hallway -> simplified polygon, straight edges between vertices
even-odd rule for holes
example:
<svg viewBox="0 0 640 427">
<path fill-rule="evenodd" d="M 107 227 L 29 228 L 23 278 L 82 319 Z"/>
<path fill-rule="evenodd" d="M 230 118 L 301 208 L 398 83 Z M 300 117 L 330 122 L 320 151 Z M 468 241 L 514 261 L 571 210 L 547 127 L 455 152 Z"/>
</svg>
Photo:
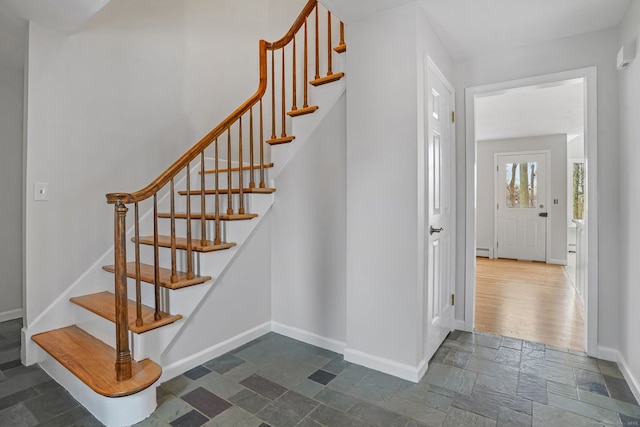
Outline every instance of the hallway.
<svg viewBox="0 0 640 427">
<path fill-rule="evenodd" d="M 584 325 L 582 305 L 568 276 L 562 266 L 531 262 L 498 259 L 476 258 L 476 302 L 475 329 L 479 331 L 539 342 L 554 346 L 584 351 Z"/>
</svg>

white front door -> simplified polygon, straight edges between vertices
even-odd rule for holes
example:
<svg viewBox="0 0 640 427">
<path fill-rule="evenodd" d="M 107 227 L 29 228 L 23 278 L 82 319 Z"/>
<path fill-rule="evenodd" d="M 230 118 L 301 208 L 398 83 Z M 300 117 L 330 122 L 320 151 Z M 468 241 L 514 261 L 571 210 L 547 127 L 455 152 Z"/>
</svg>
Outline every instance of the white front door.
<svg viewBox="0 0 640 427">
<path fill-rule="evenodd" d="M 546 262 L 547 192 L 548 174 L 548 153 L 523 153 L 521 154 L 496 155 L 496 218 L 497 232 L 496 249 L 497 257 Z"/>
<path fill-rule="evenodd" d="M 425 154 L 427 167 L 426 180 L 426 231 L 425 240 L 427 257 L 426 268 L 427 293 L 426 340 L 425 344 L 427 360 L 429 360 L 453 328 L 454 323 L 453 292 L 453 251 L 452 229 L 454 222 L 452 206 L 452 174 L 454 169 L 452 112 L 454 103 L 453 90 L 430 60 L 427 67 L 427 125 Z"/>
</svg>

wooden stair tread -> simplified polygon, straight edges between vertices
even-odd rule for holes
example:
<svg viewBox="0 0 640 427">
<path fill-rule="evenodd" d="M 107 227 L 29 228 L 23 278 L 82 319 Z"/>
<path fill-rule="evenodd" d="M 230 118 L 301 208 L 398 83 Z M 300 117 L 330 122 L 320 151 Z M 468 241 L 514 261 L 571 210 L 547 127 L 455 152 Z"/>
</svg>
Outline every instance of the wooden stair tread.
<svg viewBox="0 0 640 427">
<path fill-rule="evenodd" d="M 309 107 L 297 108 L 286 113 L 291 117 L 296 117 L 302 115 L 314 113 L 320 107 L 316 106 L 307 106 Z"/>
<path fill-rule="evenodd" d="M 177 274 L 178 280 L 172 284 L 171 279 L 171 270 L 162 267 L 158 269 L 160 274 L 159 281 L 159 285 L 165 288 L 174 290 L 204 283 L 212 279 L 211 276 L 196 276 L 190 279 L 187 277 L 187 273 L 178 271 Z M 155 269 L 153 265 L 141 263 L 140 266 L 140 280 L 144 282 L 154 284 Z M 135 279 L 136 262 L 130 262 L 126 264 L 127 273 L 127 277 Z M 103 266 L 104 271 L 115 273 L 115 265 Z"/>
<path fill-rule="evenodd" d="M 258 214 L 220 214 L 219 216 L 221 221 L 230 221 L 249 220 L 255 218 L 259 216 Z M 159 213 L 157 218 L 171 219 L 171 214 L 169 213 Z M 175 213 L 175 219 L 186 219 L 187 216 L 186 213 Z M 199 213 L 191 213 L 191 220 L 201 220 L 201 214 Z M 205 214 L 205 220 L 215 220 L 215 214 Z"/>
<path fill-rule="evenodd" d="M 295 138 L 295 136 L 284 136 L 286 137 L 274 138 L 270 139 L 266 141 L 265 142 L 271 145 L 276 145 L 288 143 L 292 142 Z"/>
<path fill-rule="evenodd" d="M 276 192 L 276 188 L 261 188 L 255 187 L 253 188 L 243 188 L 243 193 L 263 194 Z M 186 190 L 182 190 L 177 193 L 183 196 L 188 194 L 192 196 L 202 194 L 202 190 L 192 190 L 188 193 Z M 219 189 L 218 192 L 219 195 L 223 196 L 228 194 L 228 189 Z M 205 195 L 215 195 L 217 190 L 210 189 L 205 191 Z M 240 190 L 239 188 L 232 188 L 231 190 L 232 194 L 239 194 Z"/>
<path fill-rule="evenodd" d="M 182 315 L 173 315 L 164 312 L 160 312 L 160 319 L 154 320 L 154 308 L 142 304 L 142 311 L 143 325 L 139 326 L 136 325 L 136 306 L 135 301 L 128 300 L 128 316 L 129 330 L 138 334 L 143 333 L 174 322 L 182 318 Z M 116 322 L 115 309 L 115 294 L 106 291 L 93 294 L 70 298 L 71 302 L 84 308 L 114 323 Z"/>
<path fill-rule="evenodd" d="M 270 168 L 274 168 L 274 163 L 267 163 L 262 166 L 266 169 Z M 219 168 L 217 173 L 226 173 L 228 172 L 228 168 Z M 205 170 L 205 174 L 214 174 L 217 172 L 214 170 Z M 233 172 L 237 172 L 241 168 L 237 167 L 234 167 L 230 169 Z M 253 166 L 254 171 L 255 170 L 260 170 L 260 165 L 258 164 Z M 250 170 L 250 166 L 243 166 L 243 170 L 245 171 Z M 200 171 L 197 173 L 201 173 Z"/>
<path fill-rule="evenodd" d="M 216 244 L 212 241 L 207 240 L 203 242 L 198 238 L 192 238 L 192 250 L 196 252 L 209 252 L 228 249 L 236 245 L 236 243 L 226 243 Z M 159 235 L 158 238 L 158 244 L 160 247 L 171 248 L 171 236 Z M 187 250 L 187 239 L 183 237 L 176 237 L 176 249 Z M 154 246 L 154 236 L 146 236 L 144 237 L 140 237 L 139 242 L 141 244 Z M 135 236 L 132 241 L 136 241 Z"/>
<path fill-rule="evenodd" d="M 340 80 L 344 75 L 343 71 L 342 72 L 336 73 L 314 80 L 310 81 L 309 83 L 314 86 L 317 86 L 330 83 L 336 81 Z"/>
<path fill-rule="evenodd" d="M 125 381 L 117 381 L 115 368 L 116 354 L 115 349 L 106 344 L 74 325 L 35 335 L 31 338 L 57 361 L 98 394 L 108 397 L 121 397 L 133 394 L 146 389 L 158 380 L 162 371 L 161 367 L 149 359 L 145 359 L 139 362 L 132 361 L 132 377 Z"/>
</svg>

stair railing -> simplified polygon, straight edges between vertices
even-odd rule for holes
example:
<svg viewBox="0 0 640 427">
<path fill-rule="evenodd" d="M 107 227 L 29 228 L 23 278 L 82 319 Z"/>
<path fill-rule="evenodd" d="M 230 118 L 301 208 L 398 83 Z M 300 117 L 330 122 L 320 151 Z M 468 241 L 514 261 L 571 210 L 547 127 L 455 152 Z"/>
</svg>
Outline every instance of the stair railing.
<svg viewBox="0 0 640 427">
<path fill-rule="evenodd" d="M 128 308 L 127 277 L 135 279 L 135 326 L 142 327 L 146 322 L 161 321 L 167 314 L 162 311 L 160 288 L 162 284 L 194 279 L 193 252 L 226 249 L 234 245 L 222 241 L 220 220 L 237 219 L 246 213 L 244 198 L 245 193 L 272 192 L 265 186 L 266 144 L 272 145 L 290 142 L 295 138 L 287 134 L 287 115 L 292 117 L 313 112 L 319 107 L 308 104 L 308 83 L 315 86 L 340 79 L 345 73 L 332 71 L 332 49 L 339 53 L 347 49 L 344 40 L 344 24 L 340 21 L 340 44 L 334 48 L 332 44 L 332 14 L 327 10 L 326 40 L 327 54 L 326 61 L 327 75 L 320 77 L 321 58 L 320 35 L 322 29 L 320 23 L 320 6 L 317 0 L 309 0 L 289 30 L 281 39 L 271 43 L 261 40 L 259 44 L 259 85 L 255 93 L 144 189 L 131 193 L 111 193 L 106 195 L 107 202 L 114 205 L 114 252 L 116 329 L 116 376 L 119 382 L 131 378 L 131 354 L 128 336 L 130 314 Z M 141 283 L 143 279 L 142 269 L 153 272 L 152 279 L 145 278 L 154 285 L 154 319 L 145 319 L 143 313 Z M 127 207 L 134 204 L 134 262 L 128 265 L 126 251 Z M 153 235 L 149 237 L 140 237 L 140 206 L 142 202 L 152 203 Z M 186 181 L 186 191 L 180 192 L 186 196 L 186 213 L 177 213 L 175 205 L 175 185 L 177 180 Z M 142 267 L 140 244 L 153 246 L 153 265 Z M 170 273 L 160 267 L 160 247 L 170 248 Z M 168 191 L 170 200 L 170 214 L 160 214 L 158 206 L 159 198 Z M 205 150 L 213 145 L 214 170 L 205 170 Z M 159 218 L 170 219 L 170 236 L 159 236 Z M 178 272 L 177 249 L 186 251 L 186 273 Z M 199 161 L 199 189 L 192 189 L 191 167 Z M 177 238 L 176 219 L 186 219 L 186 238 Z M 314 51 L 315 67 L 315 79 L 308 81 L 310 49 Z M 292 92 L 292 109 L 286 113 L 286 88 L 290 83 Z M 291 78 L 287 80 L 287 46 L 291 46 Z M 191 196 L 200 196 L 199 212 L 192 212 Z M 214 195 L 213 216 L 207 213 L 207 195 Z M 205 177 L 208 173 L 213 175 L 215 189 L 207 190 Z M 226 169 L 220 169 L 220 148 L 226 149 Z M 300 61 L 297 51 L 297 37 L 303 40 L 303 55 Z M 310 47 L 308 34 L 310 25 L 315 33 L 315 46 Z M 212 239 L 207 239 L 207 220 L 213 220 Z M 297 106 L 299 85 L 303 86 L 302 107 Z M 192 220 L 199 220 L 199 233 L 192 230 Z M 222 198 L 226 195 L 226 215 L 221 213 Z M 244 187 L 244 173 L 248 169 L 249 178 L 248 188 Z M 297 82 L 298 70 L 302 68 L 303 82 Z M 272 102 L 262 102 L 269 89 Z M 270 138 L 265 141 L 265 126 L 271 130 Z M 226 189 L 220 189 L 220 179 L 226 178 Z M 244 166 L 248 139 L 248 166 Z M 238 188 L 233 188 L 234 172 Z M 308 24 L 313 14 L 314 25 Z M 242 122 L 249 127 L 248 135 Z M 259 162 L 255 164 L 256 149 Z M 276 62 L 280 63 L 280 68 L 276 70 Z M 277 61 L 276 50 L 281 56 Z M 270 111 L 264 112 L 266 104 Z M 235 153 L 237 161 L 231 160 Z"/>
</svg>

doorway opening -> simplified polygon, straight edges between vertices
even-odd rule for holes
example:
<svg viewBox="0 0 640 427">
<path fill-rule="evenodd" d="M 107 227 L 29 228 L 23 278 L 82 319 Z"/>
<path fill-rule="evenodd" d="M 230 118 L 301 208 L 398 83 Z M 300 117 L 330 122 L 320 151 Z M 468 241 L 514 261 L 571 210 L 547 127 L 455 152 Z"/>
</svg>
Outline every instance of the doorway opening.
<svg viewBox="0 0 640 427">
<path fill-rule="evenodd" d="M 591 356 L 597 352 L 597 222 L 596 185 L 597 179 L 596 68 L 583 69 L 466 89 L 467 176 L 466 183 L 467 192 L 465 266 L 465 330 L 473 330 L 480 310 L 476 306 L 476 297 L 483 293 L 477 271 L 486 275 L 487 264 L 483 258 L 476 266 L 476 256 L 485 257 L 492 261 L 498 258 L 536 259 L 523 251 L 512 257 L 499 250 L 506 237 L 528 236 L 530 243 L 545 240 L 542 260 L 539 246 L 537 259 L 545 264 L 510 260 L 512 267 L 548 267 L 568 280 L 571 291 L 577 290 L 579 306 L 570 303 L 566 310 L 570 320 L 585 314 L 581 334 L 572 333 L 582 344 L 565 345 L 572 348 L 583 347 Z M 510 156 L 519 152 L 552 150 L 548 168 L 557 170 L 547 186 L 546 202 L 531 205 L 532 183 L 536 175 L 529 161 L 516 162 Z M 520 209 L 518 215 L 530 215 L 529 228 L 518 229 L 516 220 L 509 217 L 500 219 L 496 211 L 502 207 L 506 211 L 510 196 L 515 207 L 519 209 L 521 196 L 531 212 Z M 580 98 L 580 109 L 573 108 L 570 101 L 560 107 L 549 100 L 548 95 L 560 96 L 573 93 L 574 98 Z M 489 193 L 483 163 L 487 156 L 486 142 L 494 145 L 491 157 Z M 561 319 L 539 310 L 539 316 L 546 316 L 555 323 L 557 335 L 576 326 L 560 325 Z M 529 106 L 514 104 L 516 99 L 528 99 L 537 105 L 532 112 Z M 520 187 L 509 181 L 508 171 L 522 179 Z M 500 149 L 505 160 L 502 172 L 496 163 Z M 513 164 L 526 165 L 526 173 L 518 174 L 519 168 L 513 169 Z M 544 227 L 544 233 L 534 236 L 533 230 L 539 230 Z M 487 117 L 487 105 L 495 107 Z M 532 271 L 517 274 L 533 275 Z M 512 319 L 513 324 L 525 322 Z M 511 183 L 514 194 L 508 192 Z M 500 111 L 500 103 L 507 108 Z M 509 171 L 506 160 L 511 162 Z M 559 128 L 564 120 L 565 128 Z M 509 270 L 503 264 L 500 269 Z"/>
</svg>

